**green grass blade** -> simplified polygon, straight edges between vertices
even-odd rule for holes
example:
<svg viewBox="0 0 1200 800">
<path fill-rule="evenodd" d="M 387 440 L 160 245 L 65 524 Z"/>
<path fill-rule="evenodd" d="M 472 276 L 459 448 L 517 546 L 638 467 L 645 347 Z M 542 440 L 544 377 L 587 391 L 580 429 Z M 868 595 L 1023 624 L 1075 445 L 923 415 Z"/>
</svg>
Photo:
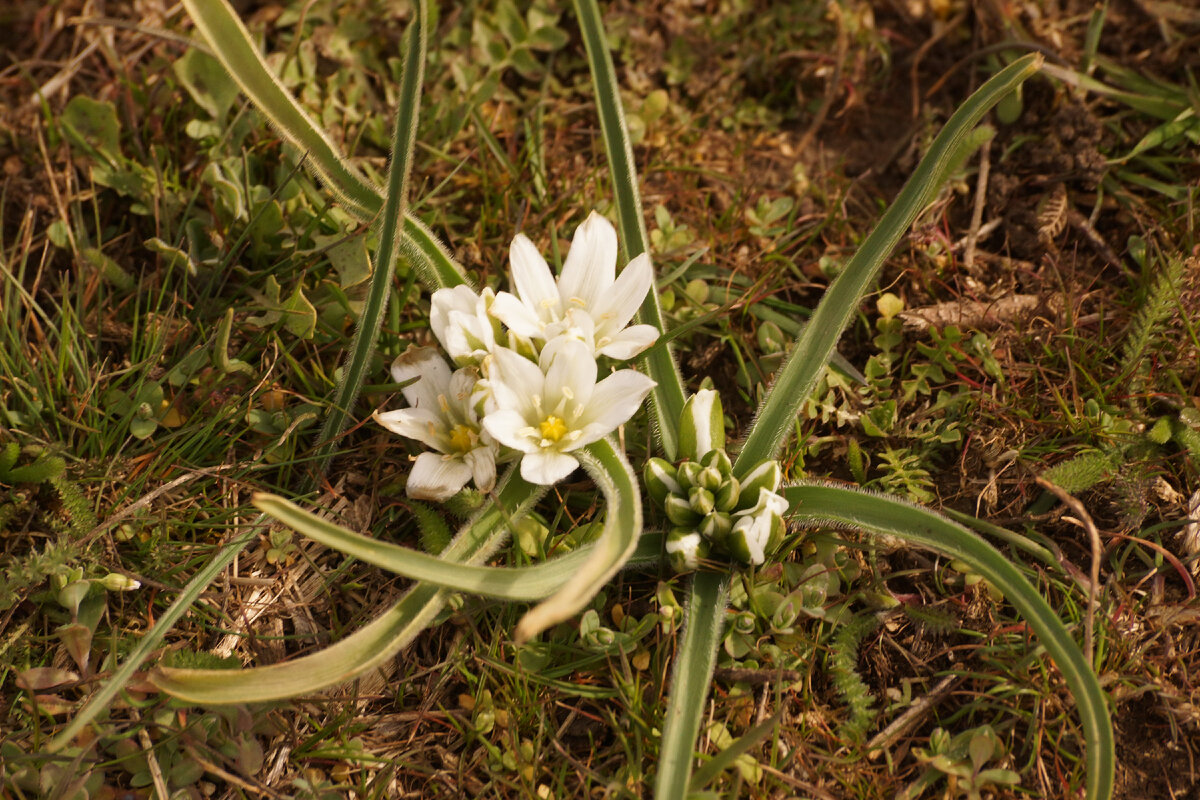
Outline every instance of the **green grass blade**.
<svg viewBox="0 0 1200 800">
<path fill-rule="evenodd" d="M 311 539 L 365 562 L 411 579 L 462 592 L 514 601 L 534 601 L 544 599 L 570 581 L 591 557 L 595 544 L 543 563 L 524 567 L 492 567 L 461 564 L 417 550 L 378 540 L 349 530 L 302 509 L 284 498 L 262 493 L 254 495 L 254 506 Z"/>
<path fill-rule="evenodd" d="M 583 466 L 605 496 L 606 506 L 604 527 L 589 557 L 565 585 L 522 617 L 513 636 L 518 643 L 528 640 L 547 628 L 569 618 L 584 608 L 595 595 L 624 565 L 635 551 L 642 528 L 642 504 L 638 482 L 628 462 L 609 439 L 602 439 L 577 452 Z"/>
<path fill-rule="evenodd" d="M 962 560 L 998 588 L 1033 629 L 1063 675 L 1074 696 L 1086 740 L 1086 770 L 1088 797 L 1092 800 L 1109 800 L 1113 791 L 1115 753 L 1113 734 L 1106 698 L 1092 668 L 1066 627 L 1033 585 L 996 548 L 971 531 L 934 512 L 897 499 L 842 486 L 806 484 L 786 488 L 783 493 L 791 505 L 793 518 L 852 526 L 872 533 L 890 535 Z"/>
<path fill-rule="evenodd" d="M 762 461 L 777 456 L 791 430 L 799 408 L 809 396 L 845 328 L 866 292 L 871 288 L 883 262 L 959 161 L 968 154 L 963 151 L 974 140 L 973 131 L 991 107 L 1039 69 L 1042 57 L 1035 54 L 1021 58 L 991 78 L 952 115 L 893 204 L 824 295 L 779 372 L 735 461 L 735 474 L 741 474 Z"/>
<path fill-rule="evenodd" d="M 209 670 L 158 668 L 152 672 L 151 679 L 160 689 L 182 699 L 201 704 L 264 702 L 309 693 L 347 681 L 381 664 L 409 643 L 428 626 L 445 605 L 451 592 L 429 584 L 416 584 L 380 616 L 352 635 L 314 654 L 270 666 L 238 670 Z M 518 517 L 539 498 L 545 489 L 524 482 L 514 471 L 498 490 L 498 501 L 484 509 L 476 519 L 466 525 L 446 549 L 444 557 L 466 563 L 478 563 L 493 554 L 507 538 L 507 521 Z"/>
<path fill-rule="evenodd" d="M 48 743 L 47 752 L 56 752 L 71 744 L 84 727 L 106 710 L 144 662 L 159 646 L 169 631 L 175 626 L 196 600 L 250 542 L 255 540 L 265 517 L 261 514 L 250 529 L 229 543 L 201 570 L 189 582 L 170 606 L 159 616 L 154 625 L 128 654 L 121 665 L 75 715 L 63 730 Z"/>
<path fill-rule="evenodd" d="M 724 771 L 733 767 L 738 757 L 749 752 L 756 745 L 779 727 L 783 711 L 782 709 L 773 716 L 752 728 L 730 745 L 715 755 L 691 776 L 690 785 L 691 791 L 696 792 L 700 791 Z"/>
<path fill-rule="evenodd" d="M 618 89 L 614 66 L 609 52 L 597 0 L 576 0 L 575 6 L 585 44 L 594 86 L 602 133 L 612 177 L 621 238 L 628 259 L 650 251 L 642 210 L 633 155 Z M 657 384 L 651 396 L 657 431 L 667 458 L 672 461 L 676 456 L 677 429 L 685 398 L 684 386 L 670 347 L 654 347 L 643 357 L 647 371 Z M 665 329 L 657 292 L 650 291 L 640 310 L 642 321 L 655 327 L 662 333 Z"/>
<path fill-rule="evenodd" d="M 184 5 L 202 37 L 237 84 L 285 140 L 304 153 L 305 163 L 354 217 L 370 223 L 384 208 L 384 198 L 378 187 L 365 178 L 340 152 L 336 146 L 287 91 L 264 61 L 246 29 L 226 0 L 185 0 Z M 435 236 L 416 218 L 406 213 L 404 221 L 404 246 L 420 276 L 427 286 L 434 288 L 457 285 L 466 281 L 465 273 Z"/>
<path fill-rule="evenodd" d="M 408 186 L 415 143 L 426 54 L 428 9 L 425 1 L 414 4 L 414 16 L 405 35 L 404 58 L 385 205 L 380 223 L 380 241 L 373 267 L 367 299 L 357 325 L 349 359 L 321 433 L 316 462 L 318 471 L 323 473 L 337 448 L 366 376 L 387 305 L 396 260 L 399 255 L 403 216 L 407 206 Z"/>
<path fill-rule="evenodd" d="M 717 655 L 722 639 L 722 630 L 726 609 L 730 576 L 726 573 L 699 572 L 693 577 L 687 602 L 682 640 L 676 653 L 669 700 L 663 728 L 655 792 L 656 800 L 684 800 L 688 796 L 695 745 L 703 717 Z"/>
</svg>

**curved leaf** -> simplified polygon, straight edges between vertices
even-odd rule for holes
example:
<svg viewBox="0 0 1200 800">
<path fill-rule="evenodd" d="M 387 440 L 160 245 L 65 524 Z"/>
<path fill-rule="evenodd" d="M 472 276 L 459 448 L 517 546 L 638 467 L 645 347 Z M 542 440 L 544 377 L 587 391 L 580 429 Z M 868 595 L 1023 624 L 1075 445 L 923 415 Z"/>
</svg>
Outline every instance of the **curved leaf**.
<svg viewBox="0 0 1200 800">
<path fill-rule="evenodd" d="M 346 529 L 303 509 L 281 497 L 261 493 L 254 496 L 253 502 L 256 507 L 302 534 L 345 554 L 403 576 L 449 589 L 490 597 L 515 601 L 532 601 L 544 599 L 570 581 L 592 556 L 596 545 L 589 545 L 544 563 L 521 567 L 491 567 L 463 564 L 413 549 L 375 539 Z"/>
<path fill-rule="evenodd" d="M 551 596 L 525 614 L 515 630 L 514 638 L 518 643 L 526 641 L 551 626 L 567 619 L 584 608 L 609 579 L 619 571 L 634 552 L 642 529 L 642 503 L 637 481 L 629 464 L 610 439 L 603 439 L 588 446 L 578 453 L 581 463 L 605 496 L 606 508 L 603 530 L 588 558 L 566 584 Z"/>
<path fill-rule="evenodd" d="M 1113 790 L 1115 753 L 1113 735 L 1106 697 L 1092 668 L 1066 627 L 1033 585 L 997 549 L 973 532 L 930 510 L 890 497 L 872 494 L 853 487 L 816 484 L 787 487 L 783 493 L 791 505 L 792 518 L 850 526 L 872 533 L 891 535 L 969 563 L 973 569 L 998 588 L 1033 629 L 1063 675 L 1074 696 L 1086 740 L 1086 773 L 1088 796 L 1094 800 L 1109 800 Z"/>
<path fill-rule="evenodd" d="M 354 217 L 366 222 L 373 220 L 385 208 L 381 190 L 365 178 L 342 154 L 337 147 L 287 91 L 266 64 L 242 22 L 226 0 L 184 0 L 184 6 L 200 34 L 229 74 L 284 139 L 305 154 L 305 163 Z M 431 233 L 418 219 L 406 214 L 404 218 L 405 243 L 422 278 L 433 289 L 467 282 L 463 270 Z"/>
<path fill-rule="evenodd" d="M 428 626 L 445 605 L 451 592 L 428 584 L 416 584 L 379 617 L 352 635 L 316 653 L 274 665 L 240 670 L 213 670 L 158 668 L 149 677 L 160 689 L 182 699 L 201 704 L 226 704 L 270 701 L 313 692 L 351 679 L 385 662 Z M 497 492 L 497 499 L 465 526 L 445 550 L 444 557 L 470 563 L 479 563 L 493 554 L 506 541 L 508 521 L 519 517 L 540 497 L 545 489 L 526 482 L 512 470 Z"/>
</svg>

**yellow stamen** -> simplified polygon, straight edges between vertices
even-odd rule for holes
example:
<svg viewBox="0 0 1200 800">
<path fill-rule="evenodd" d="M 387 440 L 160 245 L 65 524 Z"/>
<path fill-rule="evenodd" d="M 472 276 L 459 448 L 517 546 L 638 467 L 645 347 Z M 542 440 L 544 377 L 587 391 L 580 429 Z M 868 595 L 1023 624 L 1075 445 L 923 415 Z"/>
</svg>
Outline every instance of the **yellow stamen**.
<svg viewBox="0 0 1200 800">
<path fill-rule="evenodd" d="M 476 436 L 475 432 L 467 426 L 459 424 L 454 426 L 451 430 L 449 436 L 449 440 L 452 447 L 459 452 L 468 452 L 474 447 Z"/>
<path fill-rule="evenodd" d="M 540 432 L 543 438 L 552 442 L 557 442 L 568 432 L 565 424 L 562 419 L 552 415 L 542 421 L 539 426 Z"/>
</svg>

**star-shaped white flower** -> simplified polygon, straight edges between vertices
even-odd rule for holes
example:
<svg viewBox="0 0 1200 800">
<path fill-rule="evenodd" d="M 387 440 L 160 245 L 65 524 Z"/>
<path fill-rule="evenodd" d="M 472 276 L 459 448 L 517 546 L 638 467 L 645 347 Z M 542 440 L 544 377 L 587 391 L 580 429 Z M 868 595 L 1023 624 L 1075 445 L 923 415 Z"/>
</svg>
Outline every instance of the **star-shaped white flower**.
<svg viewBox="0 0 1200 800">
<path fill-rule="evenodd" d="M 555 280 L 547 263 L 530 240 L 521 233 L 515 237 L 509 250 L 515 296 L 507 292 L 498 292 L 490 312 L 517 335 L 532 340 L 546 341 L 565 335 L 584 341 L 593 352 L 621 360 L 632 358 L 650 346 L 659 336 L 654 326 L 640 324 L 627 327 L 654 282 L 653 270 L 648 256 L 643 253 L 631 261 L 619 276 L 615 275 L 618 247 L 616 231 L 608 220 L 593 211 L 576 231 L 560 276 Z"/>
<path fill-rule="evenodd" d="M 396 359 L 391 368 L 392 378 L 398 382 L 418 379 L 401 390 L 410 407 L 376 414 L 374 419 L 394 433 L 419 441 L 436 451 L 423 453 L 416 458 L 405 488 L 411 498 L 443 502 L 460 490 L 472 479 L 481 491 L 489 491 L 495 485 L 498 444 L 481 426 L 478 412 L 484 400 L 476 390 L 477 376 L 475 369 L 460 369 L 452 373 L 450 367 L 434 348 L 411 348 Z"/>
<path fill-rule="evenodd" d="M 521 474 L 525 480 L 541 485 L 550 485 L 567 477 L 580 464 L 572 452 L 604 437 L 632 417 L 655 384 L 650 378 L 633 370 L 619 370 L 597 383 L 597 366 L 590 348 L 578 339 L 559 337 L 546 344 L 537 365 L 508 348 L 496 348 L 487 367 L 491 397 L 488 411 L 483 420 L 484 429 L 500 443 L 522 453 Z"/>
<path fill-rule="evenodd" d="M 429 321 L 430 327 L 455 364 L 461 367 L 479 364 L 496 345 L 494 322 L 488 311 L 495 299 L 494 293 L 487 287 L 478 295 L 466 285 L 436 290 L 432 295 Z"/>
</svg>

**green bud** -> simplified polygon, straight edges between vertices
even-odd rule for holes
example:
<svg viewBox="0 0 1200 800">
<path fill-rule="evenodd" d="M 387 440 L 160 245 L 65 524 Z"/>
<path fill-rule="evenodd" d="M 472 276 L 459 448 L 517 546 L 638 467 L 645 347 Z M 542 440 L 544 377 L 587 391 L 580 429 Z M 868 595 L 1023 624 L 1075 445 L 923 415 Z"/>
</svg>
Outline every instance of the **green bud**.
<svg viewBox="0 0 1200 800">
<path fill-rule="evenodd" d="M 715 500 L 712 492 L 702 487 L 698 486 L 690 489 L 688 500 L 692 510 L 701 515 L 706 515 L 712 512 L 715 508 Z"/>
<path fill-rule="evenodd" d="M 680 465 L 677 472 L 677 478 L 683 489 L 683 493 L 686 494 L 687 490 L 698 484 L 698 477 L 702 467 L 697 461 L 687 461 Z"/>
<path fill-rule="evenodd" d="M 741 494 L 739 481 L 735 478 L 731 477 L 722 483 L 715 494 L 715 500 L 717 509 L 727 512 L 735 511 Z"/>
<path fill-rule="evenodd" d="M 749 611 L 744 611 L 735 615 L 731 622 L 731 626 L 734 631 L 744 634 L 754 634 L 756 626 L 755 615 Z"/>
<path fill-rule="evenodd" d="M 694 511 L 686 498 L 675 495 L 669 495 L 664 504 L 664 509 L 669 520 L 676 525 L 684 527 L 690 527 L 695 525 L 701 520 L 702 516 Z"/>
<path fill-rule="evenodd" d="M 679 456 L 685 459 L 696 460 L 710 451 L 723 449 L 725 445 L 725 435 L 723 411 L 719 394 L 714 390 L 704 389 L 689 397 L 685 404 L 679 431 Z"/>
<path fill-rule="evenodd" d="M 715 491 L 720 487 L 723 477 L 718 469 L 711 467 L 705 467 L 698 472 L 696 484 L 701 487 L 710 491 Z"/>
<path fill-rule="evenodd" d="M 658 506 L 662 507 L 668 496 L 673 494 L 682 496 L 685 492 L 684 488 L 680 485 L 677 479 L 677 469 L 670 463 L 660 458 L 650 458 L 644 468 L 643 478 L 648 493 Z"/>
<path fill-rule="evenodd" d="M 732 474 L 732 463 L 729 457 L 723 449 L 714 449 L 703 455 L 700 461 L 701 465 L 706 468 L 716 468 L 724 478 Z"/>
<path fill-rule="evenodd" d="M 668 533 L 666 544 L 666 551 L 672 567 L 677 572 L 685 572 L 697 569 L 701 561 L 707 558 L 709 554 L 709 545 L 702 538 L 699 533 L 687 528 L 675 528 Z"/>
<path fill-rule="evenodd" d="M 129 591 L 137 589 L 141 586 L 140 582 L 118 573 L 110 573 L 98 581 L 106 590 L 111 592 L 124 591 Z"/>
<path fill-rule="evenodd" d="M 760 565 L 777 548 L 783 537 L 785 527 L 782 519 L 775 511 L 766 510 L 752 516 L 745 516 L 738 518 L 725 542 L 725 547 L 733 558 L 743 565 Z"/>
<path fill-rule="evenodd" d="M 756 501 L 760 488 L 764 488 L 773 493 L 777 492 L 782 479 L 782 473 L 779 463 L 773 460 L 768 460 L 757 465 L 741 478 L 741 492 L 742 496 Z"/>
<path fill-rule="evenodd" d="M 699 526 L 699 531 L 705 538 L 720 544 L 733 528 L 733 520 L 729 514 L 719 511 L 715 511 L 705 516 Z"/>
</svg>

